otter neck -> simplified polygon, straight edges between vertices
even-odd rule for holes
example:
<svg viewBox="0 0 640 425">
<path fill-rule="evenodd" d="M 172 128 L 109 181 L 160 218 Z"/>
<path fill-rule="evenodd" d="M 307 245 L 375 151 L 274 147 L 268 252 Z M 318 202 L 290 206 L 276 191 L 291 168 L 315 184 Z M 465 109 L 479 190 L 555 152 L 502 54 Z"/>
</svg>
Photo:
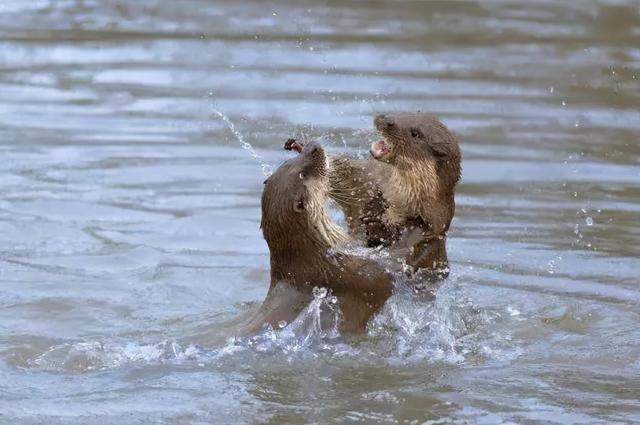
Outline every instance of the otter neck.
<svg viewBox="0 0 640 425">
<path fill-rule="evenodd" d="M 405 199 L 408 205 L 420 205 L 424 199 L 437 199 L 440 189 L 436 164 L 433 159 L 428 159 L 418 158 L 414 159 L 404 155 L 399 155 L 392 169 L 390 186 L 398 195 L 390 194 L 389 199 Z M 420 211 L 410 211 L 414 214 L 420 214 Z M 401 207 L 407 207 L 406 204 Z"/>
<path fill-rule="evenodd" d="M 270 262 L 271 264 L 271 285 L 281 281 L 289 282 L 297 286 L 307 286 L 310 290 L 312 287 L 311 282 L 316 282 L 326 276 L 327 272 L 330 268 L 331 260 L 330 246 L 319 247 L 314 244 L 308 244 L 310 245 L 286 249 L 271 250 Z"/>
<path fill-rule="evenodd" d="M 340 243 L 345 242 L 346 238 L 338 226 L 329 221 L 327 215 L 323 215 L 308 225 L 314 230 L 303 228 L 284 229 L 276 243 L 268 243 L 271 255 L 271 271 L 272 283 L 278 281 L 302 282 L 315 281 L 330 268 L 326 266 L 331 262 L 331 250 Z"/>
</svg>

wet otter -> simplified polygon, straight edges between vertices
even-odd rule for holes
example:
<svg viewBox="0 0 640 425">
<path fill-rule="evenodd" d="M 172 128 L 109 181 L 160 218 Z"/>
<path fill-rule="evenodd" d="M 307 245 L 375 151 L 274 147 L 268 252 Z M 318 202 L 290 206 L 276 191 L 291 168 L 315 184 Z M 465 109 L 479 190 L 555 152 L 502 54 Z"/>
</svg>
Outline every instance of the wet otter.
<svg viewBox="0 0 640 425">
<path fill-rule="evenodd" d="M 439 277 L 447 275 L 446 235 L 455 211 L 454 191 L 461 174 L 461 155 L 456 137 L 436 118 L 424 113 L 402 113 L 376 115 L 373 123 L 383 139 L 372 144 L 370 152 L 373 158 L 365 162 L 340 156 L 332 157 L 331 195 L 355 224 L 350 224 L 351 229 L 363 224 L 369 247 L 380 244 L 398 246 L 402 245 L 411 247 L 405 260 L 414 270 L 423 269 L 434 272 Z M 344 186 L 356 185 L 355 196 L 339 198 Z M 303 147 L 294 141 L 288 141 L 284 149 L 299 150 Z M 338 189 L 334 195 L 334 183 Z"/>
<path fill-rule="evenodd" d="M 445 270 L 447 266 L 446 243 L 446 235 L 455 212 L 455 187 L 461 176 L 461 154 L 456 137 L 436 118 L 426 113 L 408 113 L 382 114 L 375 116 L 374 124 L 383 139 L 373 143 L 371 147 L 372 157 L 391 166 L 390 179 L 380 183 L 383 195 L 389 206 L 382 216 L 382 221 L 392 239 L 406 226 L 419 228 L 421 232 L 413 244 L 413 251 L 406 261 L 415 268 L 424 268 L 438 270 Z"/>
<path fill-rule="evenodd" d="M 329 197 L 337 203 L 344 213 L 350 235 L 359 238 L 364 238 L 378 243 L 386 235 L 375 233 L 374 222 L 372 215 L 376 212 L 380 218 L 386 207 L 379 182 L 390 176 L 390 167 L 381 166 L 377 161 L 355 159 L 340 155 L 332 155 L 328 157 L 330 162 L 329 185 Z M 294 139 L 287 139 L 283 149 L 299 152 L 303 152 L 304 144 Z"/>
<path fill-rule="evenodd" d="M 322 148 L 314 142 L 301 149 L 301 155 L 282 164 L 271 177 L 266 180 L 262 198 L 262 214 L 261 227 L 270 251 L 271 279 L 270 288 L 262 305 L 247 325 L 248 331 L 256 331 L 269 323 L 275 328 L 281 320 L 290 323 L 313 298 L 313 287 L 327 288 L 335 295 L 342 314 L 340 329 L 347 332 L 361 332 L 365 330 L 368 320 L 385 302 L 391 294 L 393 285 L 391 277 L 381 266 L 371 260 L 332 251 L 334 247 L 346 238 L 339 227 L 332 222 L 325 208 L 329 187 L 330 164 Z"/>
</svg>

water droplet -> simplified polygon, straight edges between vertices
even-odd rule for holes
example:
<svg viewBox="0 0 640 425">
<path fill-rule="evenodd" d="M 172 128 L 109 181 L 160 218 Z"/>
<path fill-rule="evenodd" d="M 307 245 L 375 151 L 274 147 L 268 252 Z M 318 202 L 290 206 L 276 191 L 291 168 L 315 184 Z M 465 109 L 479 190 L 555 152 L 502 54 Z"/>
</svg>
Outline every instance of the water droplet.
<svg viewBox="0 0 640 425">
<path fill-rule="evenodd" d="M 566 106 L 566 102 L 564 101 L 562 101 L 562 106 Z"/>
<path fill-rule="evenodd" d="M 287 326 L 287 322 L 285 320 L 281 320 L 278 322 L 278 326 L 281 330 L 282 329 Z"/>
<path fill-rule="evenodd" d="M 273 16 L 277 16 L 277 12 L 273 12 L 272 15 Z"/>
<path fill-rule="evenodd" d="M 327 294 L 327 289 L 323 287 L 314 287 L 312 291 L 314 298 L 325 298 Z"/>
<path fill-rule="evenodd" d="M 554 87 L 552 87 L 554 86 L 550 87 L 549 91 L 550 89 L 550 93 L 554 93 Z"/>
<path fill-rule="evenodd" d="M 592 217 L 586 217 L 585 221 L 587 225 L 588 226 L 592 226 L 594 222 L 593 221 Z"/>
<path fill-rule="evenodd" d="M 250 154 L 261 166 L 263 173 L 265 177 L 269 177 L 272 173 L 273 169 L 270 165 L 263 162 L 262 158 L 253 148 L 251 144 L 245 141 L 241 133 L 236 129 L 235 125 L 226 115 L 219 111 L 215 110 L 212 112 L 216 115 L 226 123 L 228 128 L 234 135 L 243 149 L 247 150 Z"/>
</svg>

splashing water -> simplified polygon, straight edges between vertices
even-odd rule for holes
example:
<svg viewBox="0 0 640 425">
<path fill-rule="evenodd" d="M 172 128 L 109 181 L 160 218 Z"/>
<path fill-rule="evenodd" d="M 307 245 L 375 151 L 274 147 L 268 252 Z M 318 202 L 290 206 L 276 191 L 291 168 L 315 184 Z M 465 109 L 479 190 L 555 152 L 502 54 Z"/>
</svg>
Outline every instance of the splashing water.
<svg viewBox="0 0 640 425">
<path fill-rule="evenodd" d="M 119 341 L 86 341 L 56 345 L 51 347 L 43 353 L 27 361 L 25 367 L 44 371 L 67 372 L 75 372 L 79 373 L 97 370 L 113 369 L 129 364 L 136 364 L 140 365 L 149 364 L 175 363 L 199 359 L 202 355 L 199 349 L 192 345 L 184 347 L 177 342 L 167 340 L 154 344 L 142 344 L 131 341 Z"/>
<path fill-rule="evenodd" d="M 265 162 L 260 154 L 257 153 L 251 144 L 245 141 L 243 136 L 236 128 L 234 123 L 223 113 L 219 111 L 214 110 L 213 114 L 217 115 L 221 119 L 226 123 L 229 129 L 234 135 L 237 139 L 243 149 L 247 150 L 250 154 L 260 165 L 262 169 L 262 172 L 265 177 L 269 177 L 273 172 L 273 167 Z"/>
<path fill-rule="evenodd" d="M 341 315 L 337 305 L 337 298 L 329 291 L 325 288 L 314 287 L 313 292 L 314 298 L 302 313 L 288 326 L 283 331 L 286 337 L 292 339 L 295 343 L 292 347 L 295 351 L 306 347 L 325 339 L 334 339 L 339 337 L 338 325 Z"/>
<path fill-rule="evenodd" d="M 228 343 L 234 344 L 247 345 L 259 352 L 266 352 L 279 351 L 292 354 L 302 352 L 309 348 L 334 348 L 336 340 L 340 337 L 338 326 L 341 316 L 337 303 L 337 299 L 328 289 L 315 287 L 313 291 L 313 298 L 309 303 L 290 324 L 279 324 L 280 330 L 275 330 L 270 327 L 260 334 L 252 337 L 245 341 L 234 338 Z"/>
<path fill-rule="evenodd" d="M 336 297 L 325 288 L 314 288 L 313 297 L 292 323 L 280 322 L 276 328 L 268 327 L 255 336 L 229 338 L 223 346 L 215 348 L 200 347 L 188 341 L 138 342 L 120 338 L 98 341 L 80 341 L 55 345 L 23 362 L 17 360 L 20 367 L 44 371 L 81 373 L 119 368 L 125 366 L 140 366 L 152 364 L 192 364 L 200 366 L 220 364 L 249 356 L 259 358 L 284 355 L 287 361 L 317 359 L 319 355 L 335 359 L 356 359 L 373 362 L 381 361 L 393 365 L 428 362 L 462 363 L 467 359 L 482 356 L 487 358 L 504 359 L 516 356 L 520 353 L 511 343 L 509 335 L 482 332 L 483 325 L 505 317 L 521 316 L 521 312 L 510 309 L 501 314 L 476 308 L 458 287 L 449 283 L 440 287 L 434 300 L 427 302 L 409 291 L 399 290 L 369 324 L 368 339 L 354 345 L 348 336 L 345 341 L 339 331 L 341 313 Z"/>
</svg>

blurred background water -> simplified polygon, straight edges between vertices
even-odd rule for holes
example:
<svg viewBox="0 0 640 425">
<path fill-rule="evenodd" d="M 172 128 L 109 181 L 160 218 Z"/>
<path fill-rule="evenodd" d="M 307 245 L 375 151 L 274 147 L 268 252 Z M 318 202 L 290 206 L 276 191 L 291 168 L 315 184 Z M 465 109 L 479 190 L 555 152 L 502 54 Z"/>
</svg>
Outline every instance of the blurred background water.
<svg viewBox="0 0 640 425">
<path fill-rule="evenodd" d="M 1 423 L 34 424 L 330 422 L 431 423 L 588 423 L 640 421 L 640 26 L 640 4 L 636 1 L 451 2 L 339 1 L 314 2 L 97 0 L 0 0 L 0 419 Z M 400 291 L 372 323 L 368 336 L 342 339 L 300 328 L 265 333 L 250 339 L 233 338 L 234 324 L 261 302 L 268 285 L 268 251 L 259 231 L 259 202 L 264 176 L 257 155 L 268 169 L 288 157 L 280 148 L 288 136 L 322 138 L 331 152 L 363 152 L 372 137 L 371 115 L 378 111 L 418 109 L 436 114 L 460 137 L 464 158 L 449 246 L 452 274 L 431 303 Z M 255 151 L 247 152 L 220 113 Z"/>
</svg>

